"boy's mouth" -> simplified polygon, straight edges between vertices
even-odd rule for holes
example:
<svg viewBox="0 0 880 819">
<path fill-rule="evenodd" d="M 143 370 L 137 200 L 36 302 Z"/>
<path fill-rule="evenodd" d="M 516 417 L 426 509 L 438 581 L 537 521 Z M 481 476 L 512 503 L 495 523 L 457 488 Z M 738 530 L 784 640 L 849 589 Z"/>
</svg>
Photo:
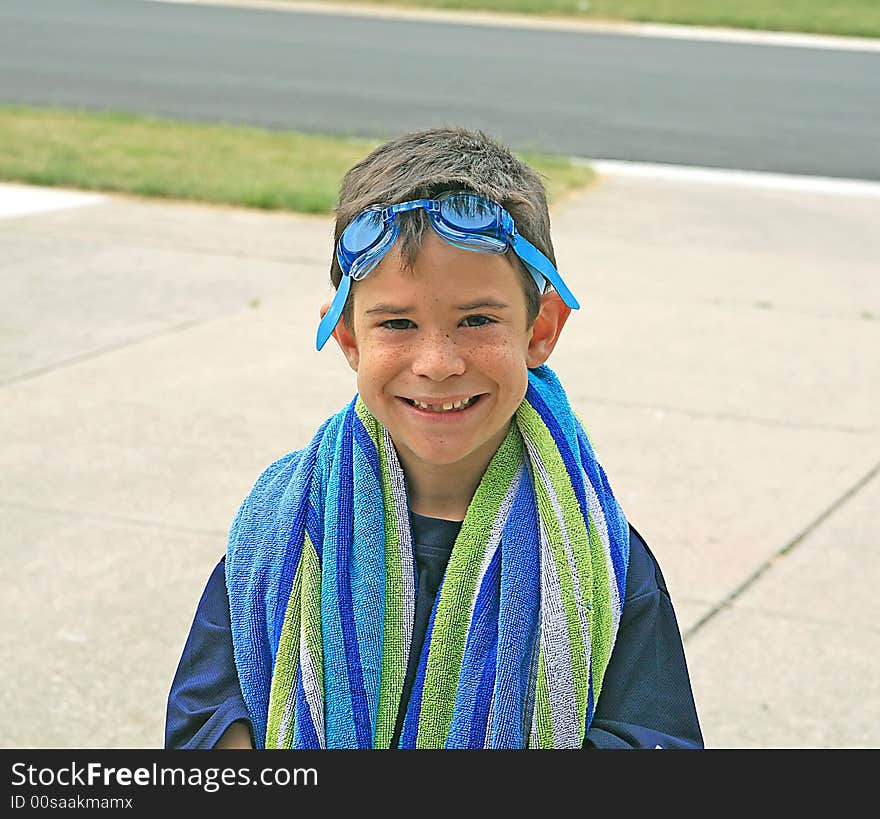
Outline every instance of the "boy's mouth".
<svg viewBox="0 0 880 819">
<path fill-rule="evenodd" d="M 420 410 L 439 414 L 459 412 L 472 406 L 482 397 L 482 394 L 478 394 L 465 399 L 453 401 L 448 401 L 441 403 L 428 403 L 404 397 L 401 397 L 403 401 Z"/>
</svg>

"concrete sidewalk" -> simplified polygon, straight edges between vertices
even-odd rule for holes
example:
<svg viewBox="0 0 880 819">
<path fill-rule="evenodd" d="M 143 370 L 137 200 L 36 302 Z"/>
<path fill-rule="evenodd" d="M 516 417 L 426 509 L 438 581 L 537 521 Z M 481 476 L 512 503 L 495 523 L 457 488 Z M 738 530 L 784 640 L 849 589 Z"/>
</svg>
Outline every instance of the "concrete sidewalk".
<svg viewBox="0 0 880 819">
<path fill-rule="evenodd" d="M 880 584 L 880 424 L 880 199 L 608 175 L 590 191 L 561 203 L 551 215 L 559 266 L 581 303 L 551 361 L 588 426 L 623 509 L 660 559 L 681 626 L 707 747 L 880 747 L 880 639 L 873 593 Z M 105 197 L 44 201 L 57 193 L 0 186 L 1 194 L 41 200 L 27 214 L 0 207 L 0 539 L 3 597 L 9 614 L 0 639 L 4 725 L 0 745 L 13 748 L 162 747 L 166 695 L 202 587 L 225 547 L 226 529 L 257 474 L 274 458 L 306 443 L 317 424 L 351 397 L 355 378 L 334 348 L 313 351 L 318 307 L 329 291 L 326 273 L 332 235 L 330 219 Z"/>
</svg>

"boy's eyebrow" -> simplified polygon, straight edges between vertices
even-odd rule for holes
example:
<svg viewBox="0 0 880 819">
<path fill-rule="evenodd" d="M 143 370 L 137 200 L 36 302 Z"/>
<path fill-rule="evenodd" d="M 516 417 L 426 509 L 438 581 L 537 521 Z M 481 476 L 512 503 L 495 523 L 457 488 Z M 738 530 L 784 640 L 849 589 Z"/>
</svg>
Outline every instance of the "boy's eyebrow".
<svg viewBox="0 0 880 819">
<path fill-rule="evenodd" d="M 378 304 L 365 311 L 367 315 L 379 313 L 384 313 L 398 315 L 413 312 L 415 308 L 408 306 L 402 307 L 385 304 Z"/>
<path fill-rule="evenodd" d="M 506 309 L 510 306 L 508 304 L 490 299 L 482 299 L 469 304 L 458 306 L 458 309 L 462 311 L 468 311 L 483 308 Z"/>
<path fill-rule="evenodd" d="M 366 315 L 381 313 L 385 314 L 400 315 L 414 312 L 416 307 L 408 306 L 399 306 L 387 304 L 378 304 L 365 311 Z M 491 299 L 479 299 L 478 301 L 463 305 L 458 305 L 456 309 L 463 312 L 484 308 L 503 309 L 509 309 L 509 304 Z"/>
</svg>

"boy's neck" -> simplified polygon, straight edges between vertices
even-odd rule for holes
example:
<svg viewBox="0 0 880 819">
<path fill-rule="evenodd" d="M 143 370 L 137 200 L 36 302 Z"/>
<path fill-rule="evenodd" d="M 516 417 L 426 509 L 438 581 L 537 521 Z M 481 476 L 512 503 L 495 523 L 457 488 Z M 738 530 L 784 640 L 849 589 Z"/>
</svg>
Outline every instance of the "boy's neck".
<svg viewBox="0 0 880 819">
<path fill-rule="evenodd" d="M 463 521 L 472 499 L 493 457 L 508 433 L 509 425 L 464 458 L 453 463 L 440 464 L 423 460 L 407 448 L 396 445 L 397 453 L 406 478 L 410 510 L 424 516 L 456 521 Z"/>
<path fill-rule="evenodd" d="M 471 500 L 482 475 L 475 477 L 438 470 L 425 473 L 418 470 L 407 470 L 405 467 L 411 512 L 428 517 L 457 521 L 463 520 Z"/>
<path fill-rule="evenodd" d="M 428 464 L 414 461 L 399 452 L 406 479 L 411 512 L 428 517 L 457 521 L 463 520 L 478 485 L 489 463 L 459 463 L 447 465 Z"/>
</svg>

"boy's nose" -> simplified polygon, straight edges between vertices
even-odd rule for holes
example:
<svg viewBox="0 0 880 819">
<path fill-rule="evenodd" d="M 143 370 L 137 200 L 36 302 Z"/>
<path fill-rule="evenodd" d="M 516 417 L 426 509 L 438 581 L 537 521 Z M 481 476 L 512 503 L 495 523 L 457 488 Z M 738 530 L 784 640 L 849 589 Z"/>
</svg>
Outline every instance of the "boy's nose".
<svg viewBox="0 0 880 819">
<path fill-rule="evenodd" d="M 433 333 L 425 335 L 415 343 L 413 350 L 412 367 L 414 374 L 427 377 L 436 381 L 440 381 L 452 375 L 462 375 L 465 371 L 465 362 L 454 339 L 445 333 Z"/>
</svg>

